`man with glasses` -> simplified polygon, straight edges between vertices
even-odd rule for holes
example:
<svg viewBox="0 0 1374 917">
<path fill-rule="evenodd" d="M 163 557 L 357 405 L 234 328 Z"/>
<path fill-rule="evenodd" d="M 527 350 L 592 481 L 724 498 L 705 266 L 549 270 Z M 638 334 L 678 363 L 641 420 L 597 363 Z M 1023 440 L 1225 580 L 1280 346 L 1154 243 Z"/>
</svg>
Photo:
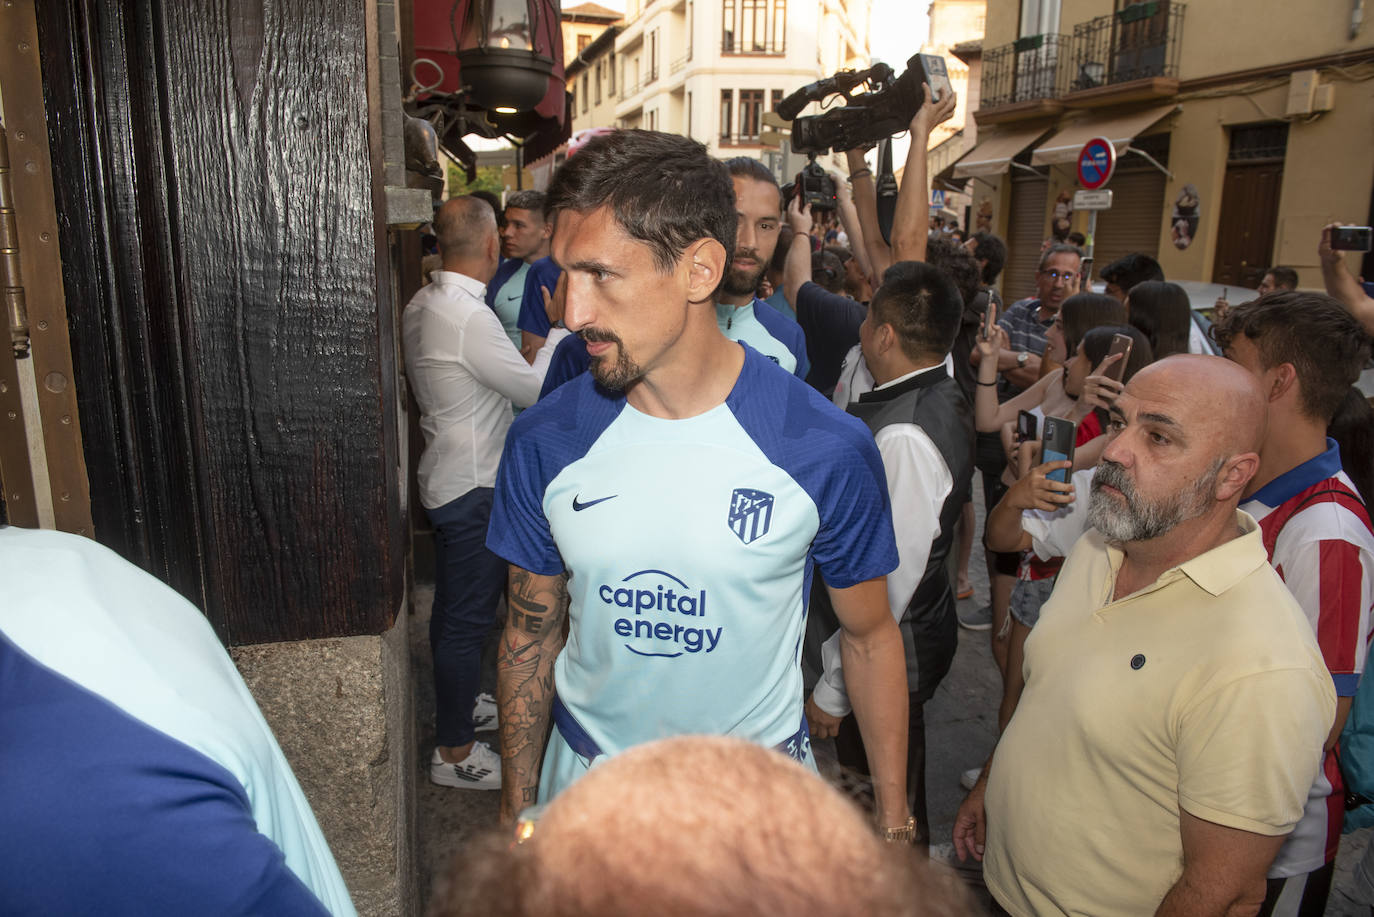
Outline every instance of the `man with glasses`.
<svg viewBox="0 0 1374 917">
<path fill-rule="evenodd" d="M 1001 350 L 998 360 L 998 368 L 1002 375 L 998 399 L 1004 400 L 1026 389 L 1039 378 L 1041 359 L 1046 348 L 1046 334 L 1064 300 L 1078 291 L 1082 252 L 1075 246 L 1055 243 L 1045 251 L 1041 258 L 1036 277 L 1038 296 L 1015 302 L 999 319 L 999 324 L 1008 332 L 1009 348 Z M 976 349 L 971 356 L 975 363 L 979 362 L 980 354 Z"/>
</svg>

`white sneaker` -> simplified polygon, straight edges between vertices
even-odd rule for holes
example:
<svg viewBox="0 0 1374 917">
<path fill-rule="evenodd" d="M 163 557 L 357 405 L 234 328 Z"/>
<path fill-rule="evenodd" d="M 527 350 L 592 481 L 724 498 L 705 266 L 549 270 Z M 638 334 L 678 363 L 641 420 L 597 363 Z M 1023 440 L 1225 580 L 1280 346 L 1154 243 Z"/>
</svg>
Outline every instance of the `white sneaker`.
<svg viewBox="0 0 1374 917">
<path fill-rule="evenodd" d="M 462 762 L 450 763 L 443 760 L 437 748 L 433 752 L 430 768 L 430 779 L 435 784 L 453 787 L 488 790 L 501 789 L 501 763 L 499 755 L 483 742 L 474 742 L 469 755 Z"/>
<path fill-rule="evenodd" d="M 490 694 L 478 693 L 473 712 L 473 720 L 474 730 L 479 732 L 486 731 L 494 731 L 497 727 L 497 719 L 498 711 L 495 700 Z"/>
<path fill-rule="evenodd" d="M 966 790 L 970 790 L 974 787 L 981 775 L 982 771 L 981 767 L 966 770 L 961 776 L 960 781 L 961 786 Z"/>
</svg>

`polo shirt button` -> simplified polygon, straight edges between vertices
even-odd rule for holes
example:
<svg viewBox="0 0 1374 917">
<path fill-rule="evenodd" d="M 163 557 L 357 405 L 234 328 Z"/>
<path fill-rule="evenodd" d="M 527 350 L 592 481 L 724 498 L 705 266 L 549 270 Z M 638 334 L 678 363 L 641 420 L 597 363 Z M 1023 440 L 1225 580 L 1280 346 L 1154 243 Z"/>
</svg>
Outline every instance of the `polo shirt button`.
<svg viewBox="0 0 1374 917">
<path fill-rule="evenodd" d="M 1130 661 L 1131 668 L 1134 670 L 1139 670 L 1145 665 L 1146 657 L 1142 654 L 1135 654 Z"/>
</svg>

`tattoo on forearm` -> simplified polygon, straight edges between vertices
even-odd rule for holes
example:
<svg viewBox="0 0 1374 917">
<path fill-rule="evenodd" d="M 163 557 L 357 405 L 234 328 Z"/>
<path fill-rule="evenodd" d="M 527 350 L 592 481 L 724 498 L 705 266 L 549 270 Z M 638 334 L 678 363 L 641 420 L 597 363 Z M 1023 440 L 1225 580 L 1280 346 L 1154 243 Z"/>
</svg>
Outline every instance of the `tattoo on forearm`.
<svg viewBox="0 0 1374 917">
<path fill-rule="evenodd" d="M 544 747 L 549 708 L 554 692 L 553 664 L 561 645 L 561 629 L 566 610 L 567 590 L 563 578 L 540 577 L 514 567 L 510 575 L 508 624 L 502 638 L 497 660 L 503 781 L 509 806 L 529 804 L 537 800 L 538 770 Z"/>
</svg>

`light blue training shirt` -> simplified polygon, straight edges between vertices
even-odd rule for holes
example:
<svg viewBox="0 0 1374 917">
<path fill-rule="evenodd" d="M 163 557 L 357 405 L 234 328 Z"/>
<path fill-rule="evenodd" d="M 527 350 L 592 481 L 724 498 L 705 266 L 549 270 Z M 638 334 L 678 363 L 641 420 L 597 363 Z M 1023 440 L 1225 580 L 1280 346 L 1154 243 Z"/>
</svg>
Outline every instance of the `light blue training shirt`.
<svg viewBox="0 0 1374 917">
<path fill-rule="evenodd" d="M 884 472 L 870 431 L 770 360 L 746 345 L 743 370 L 723 404 L 692 418 L 669 420 L 642 413 L 583 373 L 522 414 L 510 431 L 497 480 L 487 546 L 511 563 L 542 576 L 569 572 L 571 633 L 555 665 L 557 725 L 546 756 L 539 798 L 545 802 L 587 769 L 593 758 L 680 733 L 733 735 L 782 749 L 809 763 L 809 740 L 802 725 L 803 689 L 799 658 L 813 564 L 831 587 L 844 588 L 891 572 L 898 562 Z M 587 741 L 569 743 L 569 727 Z"/>
</svg>

